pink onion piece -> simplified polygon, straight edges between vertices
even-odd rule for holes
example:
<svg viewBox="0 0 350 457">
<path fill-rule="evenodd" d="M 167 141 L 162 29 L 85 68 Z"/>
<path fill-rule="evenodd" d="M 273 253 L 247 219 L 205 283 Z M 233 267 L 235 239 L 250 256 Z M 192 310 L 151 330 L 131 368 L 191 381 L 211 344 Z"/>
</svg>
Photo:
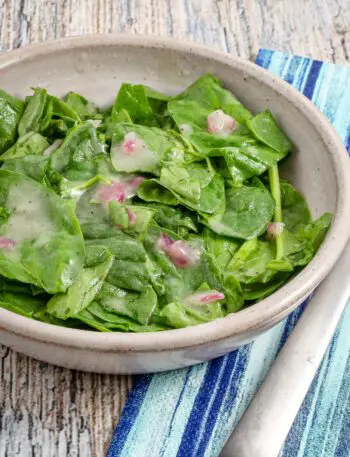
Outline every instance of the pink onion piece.
<svg viewBox="0 0 350 457">
<path fill-rule="evenodd" d="M 210 133 L 223 134 L 228 134 L 236 130 L 237 126 L 236 121 L 229 115 L 225 114 L 223 110 L 216 110 L 208 115 L 207 120 L 207 129 Z"/>
<path fill-rule="evenodd" d="M 126 193 L 125 184 L 122 182 L 114 182 L 110 185 L 101 185 L 98 190 L 96 197 L 100 200 L 105 204 L 108 204 L 109 201 L 117 201 L 123 203 L 126 199 Z"/>
<path fill-rule="evenodd" d="M 142 182 L 146 179 L 140 176 L 127 181 L 115 181 L 109 185 L 101 185 L 98 190 L 96 195 L 97 199 L 101 200 L 105 204 L 113 200 L 122 203 L 127 199 L 132 197 L 136 195 L 137 189 Z"/>
<path fill-rule="evenodd" d="M 197 263 L 200 259 L 200 253 L 196 250 L 188 243 L 184 241 L 180 240 L 174 241 L 169 237 L 162 233 L 156 242 L 156 247 L 166 253 L 177 268 L 187 268 Z"/>
<path fill-rule="evenodd" d="M 116 198 L 116 200 L 120 203 L 121 203 L 125 202 L 126 198 L 125 192 L 121 191 L 123 192 L 120 192 Z"/>
<path fill-rule="evenodd" d="M 167 253 L 176 267 L 181 268 L 186 268 L 195 264 L 199 261 L 199 253 L 194 249 L 190 245 L 184 241 L 179 240 L 173 243 L 168 249 Z"/>
<path fill-rule="evenodd" d="M 6 251 L 12 251 L 14 248 L 16 244 L 17 243 L 13 240 L 6 237 L 0 237 L 0 249 L 4 249 Z"/>
<path fill-rule="evenodd" d="M 167 252 L 167 250 L 174 242 L 172 239 L 163 233 L 161 233 L 160 237 L 157 239 L 156 244 L 157 249 Z"/>
<path fill-rule="evenodd" d="M 207 291 L 191 295 L 185 298 L 185 303 L 192 304 L 198 304 L 196 305 L 204 304 L 208 304 L 216 301 L 225 299 L 225 295 L 215 290 L 209 290 L 211 291 Z"/>
<path fill-rule="evenodd" d="M 135 225 L 136 223 L 136 217 L 135 213 L 131 209 L 127 209 L 129 220 L 129 224 L 131 225 Z"/>
<path fill-rule="evenodd" d="M 124 136 L 124 140 L 122 145 L 124 153 L 130 155 L 131 155 L 136 151 L 137 145 L 137 140 L 135 132 L 129 132 Z"/>
<path fill-rule="evenodd" d="M 141 183 L 145 180 L 145 178 L 141 176 L 139 176 L 127 181 L 126 182 L 127 194 L 127 198 L 130 198 L 136 195 L 136 192 Z"/>
<path fill-rule="evenodd" d="M 281 222 L 274 222 L 267 225 L 267 235 L 269 239 L 275 239 L 278 235 L 282 234 L 283 230 L 284 230 L 285 224 Z"/>
</svg>

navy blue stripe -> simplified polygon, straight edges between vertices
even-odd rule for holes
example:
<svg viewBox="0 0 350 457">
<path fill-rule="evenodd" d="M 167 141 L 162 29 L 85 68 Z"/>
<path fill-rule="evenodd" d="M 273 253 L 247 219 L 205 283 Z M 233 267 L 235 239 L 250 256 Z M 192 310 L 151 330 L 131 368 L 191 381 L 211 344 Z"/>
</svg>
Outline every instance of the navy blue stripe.
<svg viewBox="0 0 350 457">
<path fill-rule="evenodd" d="M 169 427 L 161 449 L 159 455 L 159 457 L 163 456 L 165 451 L 166 451 L 167 440 L 171 435 L 173 431 L 173 424 L 177 414 L 178 409 L 182 401 L 187 385 L 188 381 L 190 378 L 192 371 L 192 367 L 190 367 L 187 371 L 186 373 L 184 382 L 178 399 L 171 418 Z"/>
<path fill-rule="evenodd" d="M 200 419 L 205 411 L 219 377 L 220 372 L 222 365 L 226 363 L 228 356 L 224 356 L 214 360 L 208 363 L 207 370 L 198 393 L 195 399 L 192 410 L 184 431 L 180 445 L 178 450 L 177 457 L 191 457 L 194 449 L 194 444 L 199 437 Z M 231 354 L 235 357 L 237 351 Z"/>
<path fill-rule="evenodd" d="M 250 354 L 253 344 L 251 344 L 244 347 L 244 352 L 246 359 L 244 366 L 238 366 L 237 374 L 235 371 L 233 374 L 231 383 L 228 389 L 228 393 L 226 395 L 225 404 L 223 409 L 223 414 L 231 413 L 232 409 L 236 408 L 238 391 L 243 389 L 243 385 L 241 384 L 242 376 L 244 379 L 245 373 L 246 375 L 245 371 L 248 367 Z"/>
<path fill-rule="evenodd" d="M 274 53 L 274 51 L 260 49 L 256 58 L 256 64 L 266 69 L 268 68 L 271 62 L 272 57 Z"/>
<path fill-rule="evenodd" d="M 145 375 L 140 377 L 138 382 L 131 391 L 125 406 L 122 412 L 121 417 L 114 432 L 113 437 L 107 452 L 106 457 L 115 457 L 120 456 L 128 436 L 128 435 L 134 424 L 138 415 L 139 411 L 152 379 L 152 375 Z"/>
<path fill-rule="evenodd" d="M 303 93 L 306 97 L 312 100 L 312 97 L 319 73 L 323 64 L 322 62 L 318 61 L 313 61 L 307 79 Z"/>
<path fill-rule="evenodd" d="M 345 146 L 349 154 L 350 154 L 350 122 L 347 130 L 347 135 L 345 141 Z"/>
<path fill-rule="evenodd" d="M 203 457 L 205 453 L 208 443 L 209 443 L 224 399 L 225 393 L 229 387 L 230 379 L 233 372 L 233 378 L 232 382 L 235 394 L 237 394 L 239 384 L 238 380 L 243 376 L 248 361 L 249 347 L 244 347 L 239 350 L 235 351 L 228 356 L 228 362 L 222 377 L 213 403 L 205 425 L 204 433 L 199 444 L 195 457 Z"/>
<path fill-rule="evenodd" d="M 310 300 L 311 296 L 301 304 L 294 312 L 289 315 L 286 321 L 284 326 L 283 331 L 278 347 L 277 354 L 279 353 L 286 341 L 305 309 L 309 300 Z"/>
</svg>

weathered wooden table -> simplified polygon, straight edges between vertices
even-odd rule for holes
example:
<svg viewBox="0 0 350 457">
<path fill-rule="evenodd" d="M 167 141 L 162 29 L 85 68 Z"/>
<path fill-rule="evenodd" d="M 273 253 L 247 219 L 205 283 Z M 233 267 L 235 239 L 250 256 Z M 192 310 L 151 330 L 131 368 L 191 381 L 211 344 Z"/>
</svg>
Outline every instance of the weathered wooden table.
<svg viewBox="0 0 350 457">
<path fill-rule="evenodd" d="M 350 50 L 350 0 L 193 0 L 0 0 L 0 51 L 5 52 L 24 45 L 66 36 L 94 33 L 123 32 L 127 33 L 168 35 L 203 43 L 248 59 L 253 59 L 259 47 L 267 47 L 339 63 L 349 62 Z M 39 362 L 0 346 L 0 457 L 18 456 L 23 457 L 103 457 L 131 383 L 130 377 L 101 375 L 76 372 Z"/>
</svg>

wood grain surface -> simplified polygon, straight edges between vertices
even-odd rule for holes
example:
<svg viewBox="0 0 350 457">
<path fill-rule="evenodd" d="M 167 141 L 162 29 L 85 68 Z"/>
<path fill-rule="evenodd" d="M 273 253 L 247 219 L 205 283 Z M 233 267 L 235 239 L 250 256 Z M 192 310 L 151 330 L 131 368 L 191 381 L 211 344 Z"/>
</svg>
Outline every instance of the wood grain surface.
<svg viewBox="0 0 350 457">
<path fill-rule="evenodd" d="M 259 47 L 267 47 L 338 63 L 349 63 L 350 49 L 350 0 L 111 0 L 0 0 L 0 51 L 5 52 L 32 43 L 68 36 L 92 33 L 106 33 L 121 32 L 139 34 L 167 35 L 203 43 L 248 59 L 253 59 Z M 82 373 L 56 367 L 31 359 L 0 345 L 0 457 L 103 457 L 132 380 L 125 376 L 113 376 Z"/>
</svg>

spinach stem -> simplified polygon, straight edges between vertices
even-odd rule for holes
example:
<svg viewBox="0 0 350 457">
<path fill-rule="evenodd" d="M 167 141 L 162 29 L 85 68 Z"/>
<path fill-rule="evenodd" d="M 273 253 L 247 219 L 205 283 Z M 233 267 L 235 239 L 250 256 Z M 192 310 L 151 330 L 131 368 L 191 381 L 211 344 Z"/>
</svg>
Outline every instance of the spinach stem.
<svg viewBox="0 0 350 457">
<path fill-rule="evenodd" d="M 270 187 L 271 193 L 275 201 L 274 222 L 283 223 L 281 196 L 280 184 L 278 166 L 277 164 L 269 169 L 269 175 Z M 284 253 L 283 232 L 276 235 L 276 260 L 282 260 Z"/>
</svg>

